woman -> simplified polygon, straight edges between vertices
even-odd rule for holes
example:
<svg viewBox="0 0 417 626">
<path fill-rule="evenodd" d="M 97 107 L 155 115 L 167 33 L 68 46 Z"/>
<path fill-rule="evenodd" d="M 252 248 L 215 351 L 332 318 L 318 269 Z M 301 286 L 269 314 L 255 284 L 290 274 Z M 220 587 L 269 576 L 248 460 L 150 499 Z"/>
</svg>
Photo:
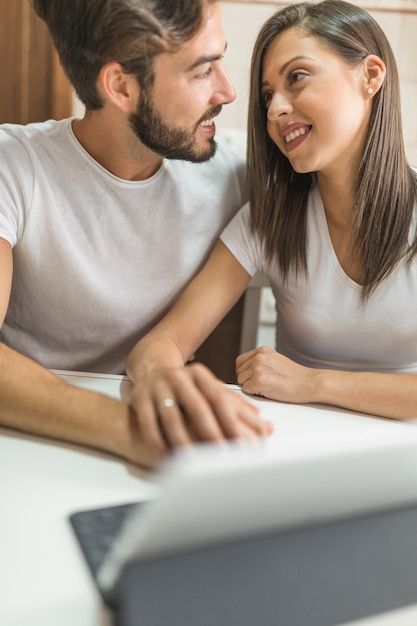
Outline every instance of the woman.
<svg viewBox="0 0 417 626">
<path fill-rule="evenodd" d="M 218 412 L 196 373 L 179 373 L 184 363 L 245 289 L 256 269 L 268 275 L 277 303 L 277 351 L 260 347 L 237 358 L 237 379 L 245 392 L 283 401 L 298 403 L 320 402 L 396 419 L 417 418 L 417 177 L 406 161 L 401 128 L 398 72 L 390 46 L 379 26 L 367 12 L 342 0 L 326 0 L 318 4 L 301 3 L 280 10 L 266 22 L 257 39 L 252 58 L 248 137 L 248 178 L 250 201 L 227 227 L 205 267 L 161 323 L 132 351 L 127 368 L 135 383 L 132 404 L 159 446 L 158 414 L 166 427 L 181 410 L 185 420 L 191 413 L 187 393 L 206 400 L 210 411 Z"/>
</svg>

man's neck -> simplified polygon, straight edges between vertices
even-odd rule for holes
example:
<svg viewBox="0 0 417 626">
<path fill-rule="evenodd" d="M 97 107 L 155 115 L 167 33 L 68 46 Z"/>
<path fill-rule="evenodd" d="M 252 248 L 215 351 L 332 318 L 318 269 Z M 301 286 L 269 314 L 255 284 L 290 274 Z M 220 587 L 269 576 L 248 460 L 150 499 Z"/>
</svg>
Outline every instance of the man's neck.
<svg viewBox="0 0 417 626">
<path fill-rule="evenodd" d="M 163 159 L 143 145 L 130 128 L 125 117 L 116 110 L 102 110 L 87 113 L 82 119 L 74 121 L 72 125 L 73 131 L 77 139 L 82 146 L 90 155 L 95 160 L 103 167 L 117 177 L 126 180 L 135 181 L 146 180 L 155 174 L 161 166 Z"/>
</svg>

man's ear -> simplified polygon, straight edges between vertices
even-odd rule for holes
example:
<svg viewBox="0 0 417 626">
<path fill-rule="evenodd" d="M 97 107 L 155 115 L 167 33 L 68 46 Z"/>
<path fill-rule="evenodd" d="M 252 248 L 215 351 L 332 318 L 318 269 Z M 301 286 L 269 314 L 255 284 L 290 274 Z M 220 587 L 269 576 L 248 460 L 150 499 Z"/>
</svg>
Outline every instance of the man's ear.
<svg viewBox="0 0 417 626">
<path fill-rule="evenodd" d="M 365 80 L 365 85 L 368 95 L 373 96 L 380 89 L 384 81 L 386 73 L 386 67 L 384 62 L 376 55 L 368 55 L 364 60 L 363 64 Z"/>
<path fill-rule="evenodd" d="M 133 75 L 125 73 L 119 63 L 113 61 L 106 64 L 101 68 L 98 79 L 98 86 L 104 100 L 109 101 L 123 112 L 130 112 L 136 108 L 140 90 L 137 79 Z"/>
</svg>

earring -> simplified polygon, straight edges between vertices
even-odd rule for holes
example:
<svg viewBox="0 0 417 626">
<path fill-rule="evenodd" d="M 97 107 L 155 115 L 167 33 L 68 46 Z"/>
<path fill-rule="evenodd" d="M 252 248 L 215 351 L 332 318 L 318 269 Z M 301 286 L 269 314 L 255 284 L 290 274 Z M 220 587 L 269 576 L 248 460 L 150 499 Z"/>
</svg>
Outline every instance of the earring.
<svg viewBox="0 0 417 626">
<path fill-rule="evenodd" d="M 372 94 L 374 91 L 372 87 L 369 87 L 367 91 L 369 93 L 367 94 Z"/>
</svg>

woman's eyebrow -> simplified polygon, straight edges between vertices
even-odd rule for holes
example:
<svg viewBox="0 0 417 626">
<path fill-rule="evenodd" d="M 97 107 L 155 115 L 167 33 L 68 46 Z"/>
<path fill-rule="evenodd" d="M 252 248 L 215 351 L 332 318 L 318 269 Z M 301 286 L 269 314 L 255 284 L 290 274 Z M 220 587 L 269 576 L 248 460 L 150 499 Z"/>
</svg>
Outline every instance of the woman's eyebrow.
<svg viewBox="0 0 417 626">
<path fill-rule="evenodd" d="M 285 63 L 284 64 L 279 71 L 279 75 L 282 75 L 290 64 L 295 61 L 302 60 L 308 60 L 313 61 L 314 59 L 305 55 L 297 55 Z"/>
<path fill-rule="evenodd" d="M 285 62 L 278 72 L 278 75 L 282 76 L 285 72 L 289 65 L 295 61 L 301 60 L 305 60 L 314 61 L 314 59 L 305 55 L 298 55 Z M 269 81 L 265 80 L 261 82 L 261 88 L 265 87 L 265 86 L 269 85 Z"/>
</svg>

